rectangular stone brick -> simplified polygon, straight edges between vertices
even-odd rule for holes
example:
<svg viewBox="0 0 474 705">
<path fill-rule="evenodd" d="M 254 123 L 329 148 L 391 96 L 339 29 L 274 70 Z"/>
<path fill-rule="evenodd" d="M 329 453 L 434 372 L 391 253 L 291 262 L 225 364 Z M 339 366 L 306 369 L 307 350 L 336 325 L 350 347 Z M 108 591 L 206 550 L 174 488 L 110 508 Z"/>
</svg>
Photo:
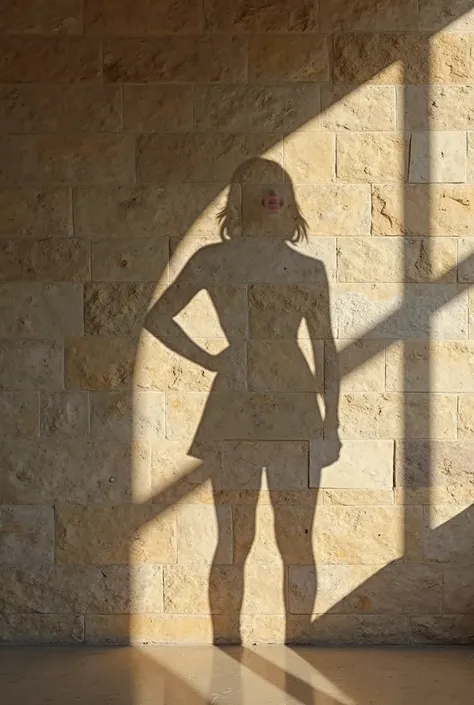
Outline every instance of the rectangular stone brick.
<svg viewBox="0 0 474 705">
<path fill-rule="evenodd" d="M 59 564 L 120 564 L 126 565 L 136 563 L 144 564 L 171 563 L 176 562 L 176 517 L 172 511 L 161 513 L 158 505 L 144 505 L 118 506 L 108 508 L 88 507 L 62 507 L 56 510 L 56 558 Z"/>
<path fill-rule="evenodd" d="M 437 31 L 441 30 L 450 31 L 472 31 L 474 28 L 474 18 L 472 10 L 472 5 L 469 0 L 456 0 L 452 2 L 445 0 L 420 0 L 419 5 L 419 26 L 421 30 Z"/>
<path fill-rule="evenodd" d="M 247 351 L 248 389 L 254 392 L 322 392 L 324 387 L 324 375 L 323 368 L 324 362 L 323 341 L 298 340 L 270 340 L 249 340 Z"/>
<path fill-rule="evenodd" d="M 372 237 L 370 238 L 340 238 L 337 245 L 337 274 L 339 282 L 370 283 L 408 282 L 425 283 L 441 278 L 446 282 L 456 282 L 456 273 L 458 240 L 454 238 L 430 238 Z"/>
<path fill-rule="evenodd" d="M 341 423 L 341 437 L 349 439 L 376 438 L 425 438 L 428 431 L 431 438 L 446 439 L 456 439 L 457 423 L 457 399 L 456 395 L 440 394 L 377 394 L 346 394 L 341 397 L 339 412 Z"/>
<path fill-rule="evenodd" d="M 322 504 L 329 505 L 358 506 L 374 505 L 379 506 L 394 504 L 394 490 L 390 489 L 327 489 L 323 489 L 320 493 L 320 500 Z"/>
<path fill-rule="evenodd" d="M 305 316 L 308 320 L 309 338 L 318 340 L 332 337 L 331 323 L 328 319 L 329 301 L 329 292 L 320 276 L 321 281 L 308 286 L 296 284 L 252 284 L 249 288 L 248 294 L 249 320 L 249 338 L 263 340 L 294 339 L 295 320 L 299 321 Z"/>
<path fill-rule="evenodd" d="M 121 109 L 119 89 L 109 86 L 20 85 L 0 88 L 0 132 L 28 133 L 39 132 L 47 133 L 68 132 L 115 132 L 121 129 Z"/>
<path fill-rule="evenodd" d="M 431 86 L 409 86 L 399 89 L 398 98 L 399 118 L 398 126 L 403 129 L 410 130 L 471 130 L 474 123 L 474 88 L 470 86 L 447 85 L 443 86 L 429 85 Z"/>
<path fill-rule="evenodd" d="M 320 118 L 320 124 L 323 129 L 334 131 L 341 131 L 350 130 L 359 131 L 394 130 L 396 126 L 396 94 L 393 86 L 365 85 L 354 87 L 352 91 L 345 87 L 331 86 L 322 86 L 321 91 L 321 104 L 323 112 Z"/>
<path fill-rule="evenodd" d="M 101 282 L 86 284 L 84 292 L 84 326 L 86 335 L 99 336 L 134 337 L 138 336 L 143 327 L 148 309 L 151 305 L 155 286 L 151 283 L 121 282 Z"/>
<path fill-rule="evenodd" d="M 350 183 L 359 182 L 365 183 L 382 182 L 402 182 L 406 180 L 406 159 L 409 143 L 406 135 L 395 133 L 373 132 L 365 132 L 361 133 L 342 133 L 337 136 L 337 180 Z"/>
<path fill-rule="evenodd" d="M 135 442 L 131 444 L 124 438 L 121 442 L 89 441 L 82 439 L 52 439 L 41 441 L 11 441 L 5 444 L 2 453 L 4 472 L 4 497 L 12 504 L 51 504 L 56 503 L 93 505 L 128 504 L 148 498 L 150 489 L 149 458 L 149 449 L 146 443 Z"/>
<path fill-rule="evenodd" d="M 455 393 L 474 392 L 474 382 L 471 371 L 474 364 L 474 342 L 469 341 L 459 342 L 447 342 L 433 341 L 427 342 L 407 341 L 403 344 L 396 343 L 387 349 L 387 390 L 392 391 L 427 392 L 444 392 Z"/>
<path fill-rule="evenodd" d="M 463 283 L 469 283 L 474 282 L 474 238 L 458 238 L 458 254 L 459 258 L 458 269 L 458 280 Z M 470 292 L 469 299 L 470 319 L 470 323 L 472 318 L 472 300 L 471 289 Z"/>
<path fill-rule="evenodd" d="M 194 501 L 191 494 L 201 487 L 212 504 L 214 499 L 213 494 L 209 487 L 203 485 L 210 477 L 219 487 L 222 483 L 222 455 L 220 442 L 197 442 L 193 444 L 192 453 L 187 454 L 187 447 L 180 441 L 171 441 L 168 439 L 155 441 L 151 446 L 152 455 L 151 464 L 151 477 L 153 494 L 152 503 L 175 504 L 182 500 L 186 503 L 190 503 Z"/>
<path fill-rule="evenodd" d="M 42 644 L 75 644 L 82 643 L 84 639 L 84 617 L 80 615 L 22 614 L 0 615 L 0 642 L 7 644 L 21 645 Z"/>
<path fill-rule="evenodd" d="M 221 191 L 224 185 L 210 184 L 186 184 L 182 183 L 152 186 L 96 186 L 73 189 L 73 198 L 75 232 L 77 236 L 90 238 L 94 240 L 112 238 L 182 237 L 188 235 L 186 242 L 191 236 L 205 234 L 217 229 L 217 214 L 225 205 L 225 192 Z"/>
<path fill-rule="evenodd" d="M 62 34 L 73 35 L 81 33 L 81 5 L 79 0 L 5 0 L 2 6 L 2 16 L 0 20 L 0 34 L 22 35 L 27 34 L 53 35 Z"/>
<path fill-rule="evenodd" d="M 50 394 L 41 394 L 41 437 L 72 438 L 87 438 L 89 434 L 89 410 L 88 398 L 86 393 L 71 393 L 61 392 Z"/>
<path fill-rule="evenodd" d="M 57 340 L 25 340 L 1 339 L 0 344 L 0 389 L 16 391 L 54 391 L 63 389 L 63 345 Z"/>
<path fill-rule="evenodd" d="M 226 441 L 223 445 L 223 465 L 222 484 L 224 489 L 238 490 L 242 489 L 251 490 L 260 490 L 263 475 L 265 470 L 267 483 L 272 492 L 294 490 L 305 490 L 308 486 L 308 447 L 307 442 L 283 441 Z"/>
<path fill-rule="evenodd" d="M 0 240 L 0 277 L 3 281 L 22 282 L 86 281 L 90 279 L 89 250 L 89 243 L 84 241 L 69 238 L 34 240 L 30 237 L 24 239 Z"/>
<path fill-rule="evenodd" d="M 122 442 L 126 439 L 140 439 L 154 441 L 159 438 L 163 438 L 165 422 L 164 415 L 164 395 L 156 392 L 133 392 L 133 398 L 131 392 L 91 392 L 89 396 L 90 400 L 91 426 L 91 438 L 96 439 L 108 439 Z"/>
<path fill-rule="evenodd" d="M 199 505 L 183 505 L 177 509 L 178 563 L 182 565 L 191 566 L 226 564 L 231 564 L 233 560 L 232 530 L 232 508 L 228 506 L 220 506 L 216 507 Z"/>
<path fill-rule="evenodd" d="M 135 238 L 126 240 L 112 239 L 93 242 L 91 251 L 92 259 L 92 281 L 151 281 L 156 282 L 164 271 L 168 260 L 168 241 L 164 238 L 139 239 Z"/>
<path fill-rule="evenodd" d="M 191 6 L 184 0 L 167 0 L 157 3 L 152 0 L 97 0 L 89 1 L 85 3 L 84 24 L 86 34 L 102 36 L 139 36 L 181 33 L 186 34 L 202 31 L 203 26 L 203 11 L 201 5 L 197 4 Z"/>
<path fill-rule="evenodd" d="M 131 389 L 132 385 L 133 368 L 136 354 L 136 343 L 133 338 L 108 338 L 96 336 L 94 337 L 76 338 L 66 341 L 65 354 L 65 385 L 68 390 L 90 390 L 88 391 Z"/>
<path fill-rule="evenodd" d="M 37 393 L 33 392 L 0 392 L 0 417 L 2 421 L 2 428 L 1 432 L 4 439 L 19 437 L 24 438 L 34 438 L 39 436 L 39 401 Z M 1 482 L 0 484 L 0 496 L 1 494 Z"/>
<path fill-rule="evenodd" d="M 262 34 L 263 35 L 252 36 L 249 42 L 249 81 L 263 83 L 296 82 L 294 81 L 322 83 L 329 80 L 329 62 L 328 39 L 323 35 L 297 35 L 299 36 Z"/>
<path fill-rule="evenodd" d="M 104 41 L 103 52 L 103 68 L 105 81 L 116 83 L 201 82 L 210 83 L 218 82 L 237 83 L 245 81 L 247 51 L 245 42 L 238 37 L 205 35 L 203 36 L 171 36 L 154 39 L 112 39 Z"/>
<path fill-rule="evenodd" d="M 211 132 L 215 130 L 225 132 L 268 131 L 273 132 L 279 130 L 292 131 L 298 129 L 320 112 L 319 87 L 310 85 L 298 86 L 282 86 L 269 87 L 261 86 L 196 86 L 194 93 L 194 126 L 198 131 Z"/>
<path fill-rule="evenodd" d="M 82 289 L 81 285 L 68 283 L 53 284 L 31 283 L 5 283 L 0 285 L 0 337 L 40 338 L 45 337 L 56 337 L 81 335 L 83 330 L 83 312 Z"/>
<path fill-rule="evenodd" d="M 244 162 L 252 158 L 263 156 L 282 164 L 282 144 L 275 145 L 274 135 L 250 134 L 190 134 L 171 135 L 144 135 L 137 140 L 137 177 L 140 182 L 216 182 L 221 184 L 232 180 L 235 170 Z M 274 170 L 270 164 L 267 170 L 257 169 L 255 175 L 250 170 L 246 177 L 250 182 L 272 183 Z M 281 181 L 280 175 L 275 181 Z"/>
<path fill-rule="evenodd" d="M 333 488 L 360 488 L 375 489 L 392 488 L 393 482 L 393 471 L 394 443 L 390 440 L 383 440 L 345 441 L 342 445 L 339 459 L 326 468 L 325 458 L 331 453 L 332 441 L 324 440 L 311 441 L 310 449 L 310 487 Z M 321 467 L 325 468 L 321 476 Z"/>
<path fill-rule="evenodd" d="M 395 489 L 395 504 L 408 505 L 406 504 L 419 505 L 444 504 L 465 505 L 474 503 L 474 485 L 468 484 L 464 486 L 461 479 L 461 484 L 456 484 L 447 486 L 420 487 L 410 488 L 401 488 Z M 426 465 L 429 460 L 425 455 L 424 460 Z"/>
<path fill-rule="evenodd" d="M 307 617 L 291 616 L 288 621 L 287 636 L 291 643 L 306 645 L 399 645 L 405 645 L 408 640 L 408 617 L 385 615 L 322 615 L 308 625 Z"/>
<path fill-rule="evenodd" d="M 321 8 L 321 26 L 324 31 L 330 32 L 335 30 L 352 31 L 386 31 L 411 30 L 417 26 L 417 0 L 366 0 L 358 0 L 348 3 L 344 0 L 331 0 L 331 2 L 323 4 Z"/>
<path fill-rule="evenodd" d="M 300 0 L 296 3 L 292 0 L 279 0 L 270 4 L 261 0 L 249 2 L 249 0 L 238 0 L 230 7 L 226 7 L 218 0 L 205 0 L 204 6 L 205 10 L 206 30 L 241 33 L 268 32 L 311 32 L 318 29 L 318 22 L 319 16 L 317 4 L 310 0 Z"/>
<path fill-rule="evenodd" d="M 364 340 L 349 341 L 345 340 L 336 341 L 336 347 L 339 354 L 337 359 L 338 371 L 341 391 L 346 393 L 355 392 L 385 392 L 385 355 L 386 341 Z M 344 352 L 347 347 L 350 348 L 350 355 Z M 326 344 L 325 356 L 328 356 L 328 345 Z M 328 359 L 325 364 L 330 364 Z"/>
<path fill-rule="evenodd" d="M 396 472 L 395 477 L 397 486 L 416 490 L 426 488 L 433 492 L 447 487 L 453 496 L 450 501 L 442 502 L 448 504 L 453 503 L 453 497 L 461 491 L 468 493 L 474 489 L 474 475 L 471 468 L 471 462 L 474 444 L 468 440 L 438 441 L 426 441 L 421 440 L 396 443 L 395 468 Z M 417 503 L 424 504 L 431 502 L 422 501 L 418 492 Z"/>
<path fill-rule="evenodd" d="M 211 591 L 214 598 L 213 613 L 218 614 L 236 614 L 243 589 L 243 581 L 240 570 L 234 566 L 218 566 L 209 577 L 209 567 L 195 565 L 191 566 L 175 565 L 166 565 L 164 571 L 164 607 L 165 613 L 174 614 L 207 614 L 209 610 L 209 600 L 208 595 Z"/>
<path fill-rule="evenodd" d="M 296 185 L 296 197 L 303 215 L 307 222 L 309 234 L 319 236 L 362 236 L 370 234 L 370 188 L 367 184 L 353 185 L 319 185 Z"/>
<path fill-rule="evenodd" d="M 411 135 L 410 148 L 410 158 L 408 178 L 409 182 L 428 183 L 438 182 L 443 183 L 462 183 L 466 181 L 466 136 L 465 132 L 432 131 L 415 132 Z"/>
<path fill-rule="evenodd" d="M 70 199 L 69 189 L 64 188 L 48 187 L 39 189 L 34 187 L 18 188 L 0 188 L 0 237 L 64 238 L 71 234 Z"/>
<path fill-rule="evenodd" d="M 356 339 L 362 336 L 374 339 L 419 339 L 428 338 L 444 340 L 462 339 L 467 337 L 467 292 L 460 293 L 456 284 L 411 284 L 404 287 L 396 284 L 339 284 L 334 288 L 333 303 L 336 329 L 339 337 Z"/>
<path fill-rule="evenodd" d="M 220 639 L 219 643 L 236 643 L 238 634 L 238 621 L 235 615 L 223 615 L 215 616 L 212 620 L 210 615 L 197 615 L 136 614 L 132 615 L 86 615 L 86 642 L 93 644 L 181 644 L 193 645 L 200 644 L 212 644 L 215 637 Z M 156 686 L 153 685 L 153 697 L 156 697 Z"/>
<path fill-rule="evenodd" d="M 100 76 L 100 45 L 98 40 L 81 37 L 62 37 L 13 36 L 2 38 L 0 44 L 3 60 L 0 66 L 0 83 L 73 83 L 99 81 Z"/>
<path fill-rule="evenodd" d="M 471 506 L 460 506 L 452 505 L 424 506 L 424 551 L 425 561 L 431 563 L 460 564 L 468 565 L 472 567 L 474 563 L 474 558 L 472 550 L 472 538 L 474 530 L 474 513 Z"/>
<path fill-rule="evenodd" d="M 471 613 L 462 615 L 454 614 L 456 615 L 443 615 L 412 617 L 410 620 L 410 641 L 416 644 L 431 645 L 471 645 L 474 626 L 474 619 Z"/>
<path fill-rule="evenodd" d="M 458 421 L 458 434 L 459 438 L 465 438 L 469 439 L 474 437 L 474 394 L 463 394 L 459 396 Z"/>
<path fill-rule="evenodd" d="M 472 583 L 472 566 L 446 566 L 443 570 L 443 607 L 445 612 L 453 614 L 463 614 L 468 615 L 474 613 L 474 587 Z"/>
<path fill-rule="evenodd" d="M 327 183 L 335 180 L 335 136 L 331 134 L 310 132 L 297 132 L 285 138 L 284 143 L 285 164 L 289 172 L 296 183 L 315 183 L 320 182 Z M 313 158 L 316 153 L 318 158 Z"/>
<path fill-rule="evenodd" d="M 123 90 L 123 110 L 124 130 L 136 132 L 180 132 L 193 131 L 193 90 L 191 86 L 171 85 L 124 85 Z"/>
<path fill-rule="evenodd" d="M 0 508 L 0 563 L 11 563 L 21 565 L 28 565 L 42 563 L 52 563 L 54 559 L 54 512 L 52 507 L 7 506 L 3 504 Z"/>
</svg>

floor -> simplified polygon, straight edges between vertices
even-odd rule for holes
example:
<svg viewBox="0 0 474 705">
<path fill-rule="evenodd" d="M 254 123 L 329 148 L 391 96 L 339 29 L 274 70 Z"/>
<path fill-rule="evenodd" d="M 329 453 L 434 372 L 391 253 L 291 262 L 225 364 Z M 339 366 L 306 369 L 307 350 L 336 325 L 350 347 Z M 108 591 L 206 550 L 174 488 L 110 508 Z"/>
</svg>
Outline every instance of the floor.
<svg viewBox="0 0 474 705">
<path fill-rule="evenodd" d="M 0 648 L 0 705 L 181 705 L 334 705 L 467 705 L 474 702 L 474 649 L 314 649 L 279 647 L 266 647 L 217 649 L 212 647 L 126 647 L 113 649 L 65 648 Z"/>
</svg>

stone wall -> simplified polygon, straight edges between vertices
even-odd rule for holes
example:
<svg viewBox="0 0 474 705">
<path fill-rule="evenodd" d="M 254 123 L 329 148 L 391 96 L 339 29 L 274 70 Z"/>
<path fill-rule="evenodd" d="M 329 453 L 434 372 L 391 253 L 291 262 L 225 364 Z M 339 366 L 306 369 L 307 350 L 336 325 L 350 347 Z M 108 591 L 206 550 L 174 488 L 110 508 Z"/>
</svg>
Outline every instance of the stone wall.
<svg viewBox="0 0 474 705">
<path fill-rule="evenodd" d="M 321 0 L 234 0 L 3 0 L 0 22 L 0 408 L 1 412 L 0 557 L 0 640 L 4 642 L 137 642 L 281 641 L 399 643 L 466 642 L 474 638 L 474 531 L 472 458 L 474 450 L 473 299 L 468 286 L 474 279 L 474 87 L 474 22 L 470 0 Z M 270 186 L 291 205 L 290 177 L 307 227 L 308 240 L 292 247 L 282 244 L 278 215 L 270 226 L 256 206 Z M 339 361 L 340 389 L 338 416 L 342 451 L 335 463 L 336 423 L 323 425 L 315 412 L 317 399 L 337 398 L 337 378 L 329 378 L 333 331 Z M 172 313 L 199 348 L 204 361 L 215 357 L 218 374 L 172 350 Z M 218 215 L 228 200 L 243 233 L 221 243 Z M 232 176 L 244 161 L 261 156 L 242 175 Z"/>
</svg>

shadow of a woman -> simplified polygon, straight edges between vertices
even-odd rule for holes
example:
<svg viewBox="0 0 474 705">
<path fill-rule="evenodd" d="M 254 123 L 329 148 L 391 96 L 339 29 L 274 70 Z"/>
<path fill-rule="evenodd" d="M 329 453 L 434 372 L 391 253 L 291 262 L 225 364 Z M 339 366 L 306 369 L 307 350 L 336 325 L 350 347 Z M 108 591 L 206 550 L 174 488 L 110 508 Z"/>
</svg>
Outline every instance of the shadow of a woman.
<svg viewBox="0 0 474 705">
<path fill-rule="evenodd" d="M 317 495 L 309 490 L 309 449 L 311 439 L 328 439 L 329 453 L 312 467 L 312 487 L 319 487 L 318 475 L 322 467 L 335 461 L 339 455 L 338 416 L 339 381 L 336 352 L 331 328 L 328 281 L 324 263 L 295 249 L 307 240 L 307 226 L 297 204 L 290 177 L 276 162 L 255 158 L 242 164 L 234 174 L 226 206 L 219 215 L 221 242 L 202 247 L 190 260 L 150 311 L 145 327 L 171 350 L 216 375 L 188 454 L 202 460 L 202 468 L 215 467 L 216 445 L 221 453 L 220 471 L 209 471 L 214 494 L 219 537 L 209 578 L 209 598 L 214 630 L 214 643 L 242 641 L 242 626 L 237 639 L 223 633 L 221 615 L 241 615 L 244 587 L 244 566 L 255 538 L 257 501 L 264 469 L 273 511 L 276 542 L 285 567 L 284 593 L 287 643 L 296 637 L 287 624 L 292 610 L 288 571 L 291 565 L 315 566 L 312 531 Z M 229 345 L 224 351 L 215 356 L 193 341 L 174 320 L 201 290 L 207 290 Z M 234 506 L 233 529 L 233 556 L 228 553 L 229 530 L 219 510 L 219 497 L 223 490 L 245 490 L 245 505 L 240 517 Z M 302 521 L 292 521 L 291 497 L 306 492 Z M 303 602 L 310 607 L 304 617 L 310 623 L 316 588 L 316 579 L 306 590 Z M 225 287 L 234 287 L 234 298 L 221 297 Z M 255 182 L 256 176 L 271 176 L 272 183 Z"/>
</svg>

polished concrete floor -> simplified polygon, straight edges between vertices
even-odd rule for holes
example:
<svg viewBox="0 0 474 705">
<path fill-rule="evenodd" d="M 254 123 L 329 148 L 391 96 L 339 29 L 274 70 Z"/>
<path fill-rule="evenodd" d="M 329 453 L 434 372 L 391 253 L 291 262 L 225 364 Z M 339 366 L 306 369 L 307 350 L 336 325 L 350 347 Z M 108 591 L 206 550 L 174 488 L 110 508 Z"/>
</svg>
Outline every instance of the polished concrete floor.
<svg viewBox="0 0 474 705">
<path fill-rule="evenodd" d="M 276 647 L 266 647 L 217 649 L 210 647 L 180 647 L 98 649 L 76 648 L 0 648 L 0 705 L 174 705 L 307 705 L 468 705 L 474 702 L 474 650 L 459 649 L 295 649 Z"/>
</svg>

